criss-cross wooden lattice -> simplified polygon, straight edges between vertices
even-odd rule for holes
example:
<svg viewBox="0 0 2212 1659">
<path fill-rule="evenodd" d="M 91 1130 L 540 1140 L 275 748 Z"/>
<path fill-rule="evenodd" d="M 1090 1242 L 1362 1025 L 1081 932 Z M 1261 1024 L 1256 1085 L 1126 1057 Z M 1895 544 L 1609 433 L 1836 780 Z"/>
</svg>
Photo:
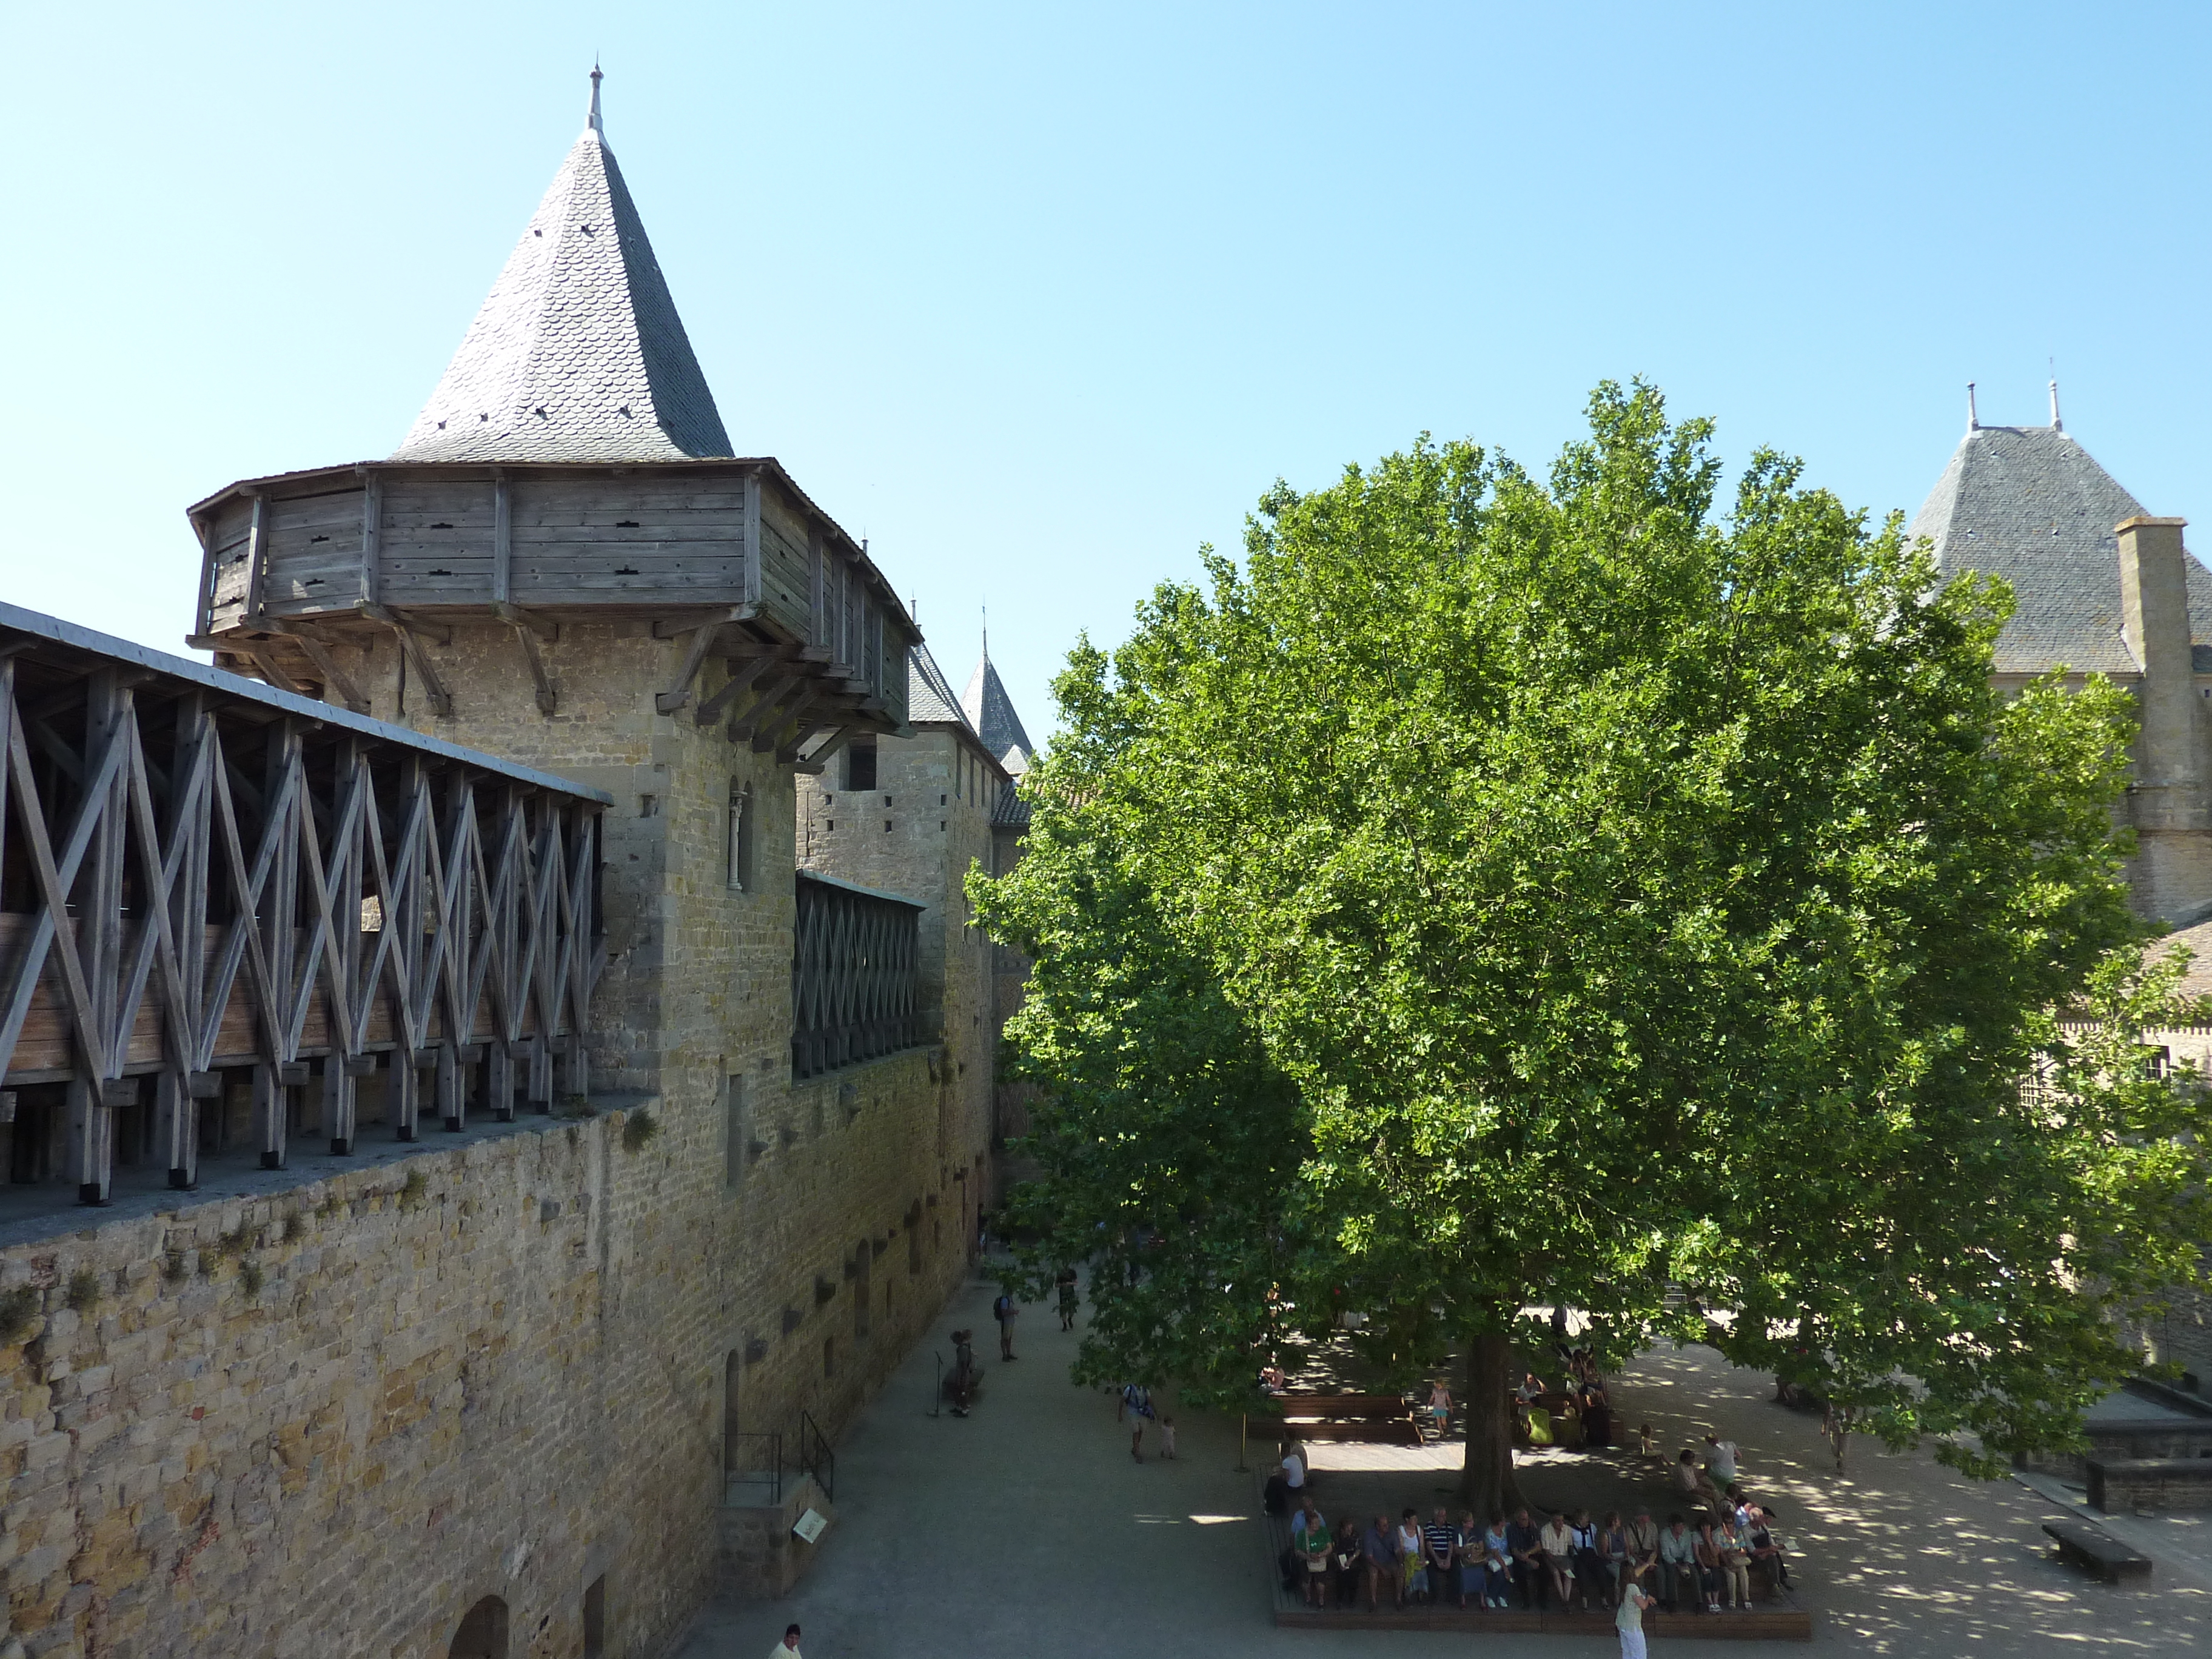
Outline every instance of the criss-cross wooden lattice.
<svg viewBox="0 0 2212 1659">
<path fill-rule="evenodd" d="M 447 1127 L 461 1127 L 472 1094 L 497 1115 L 513 1115 L 519 1066 L 528 1099 L 550 1106 L 556 1058 L 566 1066 L 562 1092 L 583 1092 L 591 994 L 604 959 L 596 901 L 598 792 L 0 605 L 0 1067 L 10 1110 L 24 1091 L 61 1091 L 64 1164 L 82 1200 L 104 1201 L 113 1179 L 115 1113 L 142 1106 L 152 1078 L 155 1148 L 178 1187 L 196 1180 L 200 1103 L 222 1098 L 226 1072 L 248 1072 L 262 1163 L 280 1168 L 287 1153 L 288 1091 L 319 1085 L 321 1132 L 343 1153 L 356 1139 L 356 1079 L 383 1071 L 385 1118 L 402 1139 L 415 1137 L 425 1082 Z"/>
<path fill-rule="evenodd" d="M 919 905 L 801 872 L 797 876 L 793 988 L 793 1075 L 805 1078 L 914 1045 L 924 1040 L 918 995 Z"/>
</svg>

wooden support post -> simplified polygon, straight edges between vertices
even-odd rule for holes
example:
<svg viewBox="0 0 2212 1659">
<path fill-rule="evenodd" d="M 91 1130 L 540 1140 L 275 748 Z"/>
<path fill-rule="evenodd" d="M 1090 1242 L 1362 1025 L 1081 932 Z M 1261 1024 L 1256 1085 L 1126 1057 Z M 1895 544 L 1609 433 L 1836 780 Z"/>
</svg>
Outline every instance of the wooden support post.
<svg viewBox="0 0 2212 1659">
<path fill-rule="evenodd" d="M 269 502 L 266 495 L 257 493 L 252 498 L 247 552 L 247 575 L 243 615 L 249 625 L 258 621 L 263 612 L 269 554 Z"/>
<path fill-rule="evenodd" d="M 486 1107 L 495 1121 L 510 1122 L 515 1121 L 514 1090 L 515 1085 L 514 1061 L 509 1044 L 495 1037 L 485 1045 L 484 1073 Z"/>
<path fill-rule="evenodd" d="M 552 1057 L 548 1040 L 542 1034 L 526 1038 L 527 1069 L 526 1094 L 533 1110 L 542 1113 L 551 1111 L 553 1094 Z"/>
<path fill-rule="evenodd" d="M 495 608 L 505 605 L 511 598 L 512 529 L 512 489 L 510 481 L 502 469 L 494 469 L 494 525 L 491 586 Z"/>
<path fill-rule="evenodd" d="M 321 1077 L 323 1127 L 330 1137 L 330 1151 L 333 1156 L 350 1156 L 356 1138 L 356 1085 L 344 1054 L 334 1048 L 322 1060 Z"/>
<path fill-rule="evenodd" d="M 277 1066 L 264 1062 L 252 1068 L 253 1114 L 260 1152 L 260 1165 L 265 1170 L 279 1170 L 284 1168 L 289 1116 L 286 1090 Z"/>
<path fill-rule="evenodd" d="M 109 1201 L 112 1177 L 112 1109 L 105 1102 L 103 1092 L 96 1081 L 81 1073 L 70 1080 L 66 1091 L 69 1127 L 68 1159 L 70 1176 L 76 1183 L 80 1204 L 103 1205 Z"/>
<path fill-rule="evenodd" d="M 695 711 L 695 723 L 702 726 L 712 724 L 731 701 L 747 690 L 778 660 L 775 656 L 764 654 L 751 658 L 741 665 L 722 687 L 700 702 Z"/>
<path fill-rule="evenodd" d="M 672 685 L 655 696 L 655 711 L 661 714 L 672 714 L 681 709 L 690 699 L 692 684 L 720 634 L 721 623 L 720 617 L 704 622 L 692 632 L 691 639 Z"/>
<path fill-rule="evenodd" d="M 459 1132 L 465 1127 L 464 1073 L 458 1061 L 457 1044 L 450 1039 L 436 1046 L 435 1085 L 438 1105 L 444 1128 L 451 1132 Z"/>
<path fill-rule="evenodd" d="M 377 605 L 381 598 L 380 581 L 381 479 L 380 474 L 363 469 L 363 515 L 361 550 L 361 568 L 359 601 L 366 605 Z"/>
<path fill-rule="evenodd" d="M 563 1101 L 589 1095 L 589 1064 L 585 1043 L 580 1034 L 570 1033 L 568 1037 L 566 1052 L 561 1056 L 559 1096 Z"/>
<path fill-rule="evenodd" d="M 392 631 L 410 667 L 421 681 L 436 714 L 450 719 L 453 712 L 451 698 L 419 641 L 426 635 L 442 644 L 451 643 L 451 629 L 428 627 L 403 617 L 382 605 L 364 600 L 357 603 L 356 609 L 370 619 L 383 623 Z"/>
<path fill-rule="evenodd" d="M 386 1075 L 387 1119 L 394 1127 L 396 1139 L 406 1143 L 418 1139 L 420 1080 L 413 1053 L 401 1042 L 390 1050 Z"/>
<path fill-rule="evenodd" d="M 532 680 L 536 703 L 541 714 L 550 717 L 556 712 L 557 688 L 546 670 L 537 638 L 541 634 L 550 639 L 556 635 L 557 629 L 502 600 L 495 600 L 491 608 L 515 632 Z"/>
<path fill-rule="evenodd" d="M 187 1073 L 164 1070 L 157 1078 L 157 1139 L 167 1161 L 168 1185 L 175 1190 L 191 1190 L 197 1185 L 198 1113 Z"/>
</svg>

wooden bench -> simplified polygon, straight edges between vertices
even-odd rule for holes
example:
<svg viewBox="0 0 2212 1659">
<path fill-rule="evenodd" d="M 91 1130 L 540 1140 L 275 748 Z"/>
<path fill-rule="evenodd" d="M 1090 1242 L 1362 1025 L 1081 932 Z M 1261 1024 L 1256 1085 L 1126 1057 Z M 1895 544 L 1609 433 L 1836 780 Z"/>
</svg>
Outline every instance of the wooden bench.
<svg viewBox="0 0 2212 1659">
<path fill-rule="evenodd" d="M 2212 1458 L 2090 1459 L 2087 1464 L 2089 1506 L 2107 1512 L 2140 1509 L 2191 1509 L 2212 1507 Z"/>
<path fill-rule="evenodd" d="M 2061 1557 L 2095 1571 L 2107 1584 L 2117 1584 L 2126 1579 L 2149 1580 L 2153 1562 L 2098 1528 L 2081 1521 L 2062 1520 L 2045 1522 L 2041 1529 L 2056 1541 Z"/>
<path fill-rule="evenodd" d="M 1309 1441 L 1419 1446 L 1425 1443 L 1419 1417 L 1402 1397 L 1376 1395 L 1292 1394 L 1273 1396 L 1270 1402 L 1279 1409 L 1280 1416 L 1248 1416 L 1246 1432 L 1250 1437 L 1280 1438 L 1288 1434 Z"/>
</svg>

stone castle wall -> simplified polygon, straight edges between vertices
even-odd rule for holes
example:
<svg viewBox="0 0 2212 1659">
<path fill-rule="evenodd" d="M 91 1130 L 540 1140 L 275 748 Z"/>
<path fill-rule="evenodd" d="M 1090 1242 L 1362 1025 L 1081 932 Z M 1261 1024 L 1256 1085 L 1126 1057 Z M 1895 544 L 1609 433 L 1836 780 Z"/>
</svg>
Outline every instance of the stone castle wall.
<svg viewBox="0 0 2212 1659">
<path fill-rule="evenodd" d="M 601 848 L 609 963 L 594 1000 L 592 1086 L 646 1094 L 653 1136 L 629 1150 L 620 1116 L 527 1121 L 516 1133 L 410 1158 L 359 1172 L 251 1204 L 197 1204 L 0 1253 L 0 1295 L 21 1287 L 36 1302 L 27 1340 L 0 1347 L 9 1395 L 0 1452 L 0 1555 L 12 1627 L 27 1653 L 101 1658 L 349 1652 L 440 1659 L 469 1606 L 491 1594 L 508 1601 L 514 1656 L 581 1652 L 584 1594 L 602 1574 L 609 1655 L 659 1654 L 726 1581 L 718 1543 L 752 1431 L 781 1431 L 791 1464 L 802 1410 L 833 1438 L 963 1278 L 990 1169 L 985 948 L 939 949 L 946 1041 L 802 1082 L 791 1078 L 789 1020 L 796 804 L 791 774 L 690 716 L 653 712 L 684 648 L 638 622 L 572 626 L 544 648 L 561 690 L 556 715 L 538 714 L 518 646 L 504 628 L 463 628 L 430 653 L 456 710 L 441 720 L 402 678 L 392 642 L 340 643 L 379 716 L 601 787 L 614 795 Z M 752 866 L 730 885 L 729 798 L 749 791 Z M 70 1312 L 70 1283 L 90 1273 L 100 1304 Z"/>
</svg>

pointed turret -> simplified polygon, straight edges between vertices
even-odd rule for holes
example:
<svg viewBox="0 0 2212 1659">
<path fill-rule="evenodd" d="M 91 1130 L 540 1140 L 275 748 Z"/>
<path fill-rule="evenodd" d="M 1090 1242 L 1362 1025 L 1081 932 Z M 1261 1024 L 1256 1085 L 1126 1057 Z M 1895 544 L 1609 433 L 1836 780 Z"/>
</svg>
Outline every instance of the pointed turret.
<svg viewBox="0 0 2212 1659">
<path fill-rule="evenodd" d="M 392 459 L 404 461 L 629 462 L 727 457 L 730 441 L 619 168 L 604 138 L 596 66 L 586 129 L 570 150 L 433 394 Z"/>
<path fill-rule="evenodd" d="M 1018 776 L 1025 771 L 1034 748 L 988 654 L 986 634 L 983 652 L 962 701 L 962 710 L 988 750 L 1009 772 Z"/>
</svg>

